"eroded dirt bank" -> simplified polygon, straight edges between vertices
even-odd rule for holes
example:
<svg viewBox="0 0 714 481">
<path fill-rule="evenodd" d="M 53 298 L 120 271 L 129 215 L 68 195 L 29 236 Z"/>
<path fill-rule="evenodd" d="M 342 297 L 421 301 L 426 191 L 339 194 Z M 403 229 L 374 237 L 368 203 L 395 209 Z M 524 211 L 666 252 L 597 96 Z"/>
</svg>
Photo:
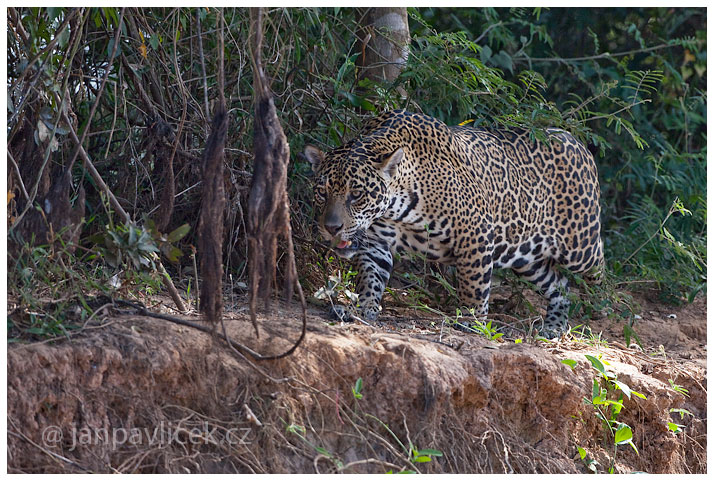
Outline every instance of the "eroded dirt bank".
<svg viewBox="0 0 714 481">
<path fill-rule="evenodd" d="M 632 427 L 639 456 L 628 446 L 619 446 L 615 464 L 617 472 L 685 473 L 706 471 L 706 363 L 706 318 L 695 321 L 702 325 L 689 327 L 701 349 L 694 354 L 659 356 L 648 356 L 665 343 L 650 335 L 645 340 L 645 353 L 622 346 L 598 347 L 575 341 L 534 345 L 492 342 L 476 335 L 444 334 L 439 344 L 440 330 L 420 327 L 419 321 L 400 333 L 363 325 L 330 325 L 312 311 L 306 341 L 291 358 L 251 365 L 209 335 L 160 320 L 127 315 L 110 316 L 110 326 L 86 330 L 74 339 L 53 344 L 10 345 L 8 351 L 8 460 L 10 472 L 381 472 L 405 469 L 423 472 L 588 472 L 576 449 L 581 445 L 602 473 L 610 463 L 613 450 L 592 410 L 582 398 L 591 395 L 593 370 L 583 355 L 601 355 L 617 378 L 648 397 L 626 399 L 619 419 Z M 237 314 L 227 324 L 229 336 L 264 353 L 282 351 L 299 333 L 298 309 L 278 309 L 261 319 L 261 339 L 256 341 L 246 315 Z M 405 452 L 410 443 L 419 451 L 436 448 L 444 454 L 422 463 Z M 694 414 L 681 420 L 669 411 L 681 407 Z M 670 379 L 690 392 L 687 398 L 670 387 Z M 685 426 L 677 435 L 667 429 L 668 421 Z M 562 358 L 579 361 L 574 370 L 562 363 Z M 356 395 L 352 390 L 360 377 L 363 385 Z M 669 310 L 680 315 L 692 306 Z M 698 299 L 700 312 L 706 302 Z"/>
</svg>

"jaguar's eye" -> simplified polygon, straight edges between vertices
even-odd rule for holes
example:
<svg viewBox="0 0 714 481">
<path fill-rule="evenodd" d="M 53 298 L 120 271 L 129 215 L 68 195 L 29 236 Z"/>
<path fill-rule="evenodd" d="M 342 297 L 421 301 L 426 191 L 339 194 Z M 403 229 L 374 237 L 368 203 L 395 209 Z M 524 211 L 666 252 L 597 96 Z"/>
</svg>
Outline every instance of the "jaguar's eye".
<svg viewBox="0 0 714 481">
<path fill-rule="evenodd" d="M 353 202 L 360 199 L 363 195 L 364 192 L 361 190 L 351 190 L 349 194 L 349 199 L 352 203 Z"/>
</svg>

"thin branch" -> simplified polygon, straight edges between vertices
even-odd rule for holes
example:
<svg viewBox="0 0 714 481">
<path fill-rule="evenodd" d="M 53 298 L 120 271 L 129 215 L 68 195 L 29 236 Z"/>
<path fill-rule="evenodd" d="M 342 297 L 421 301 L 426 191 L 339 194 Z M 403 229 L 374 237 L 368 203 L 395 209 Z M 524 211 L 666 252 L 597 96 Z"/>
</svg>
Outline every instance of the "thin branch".
<svg viewBox="0 0 714 481">
<path fill-rule="evenodd" d="M 118 91 L 118 82 L 114 82 L 114 103 L 113 116 L 112 120 L 111 129 L 108 131 L 109 135 L 105 152 L 104 153 L 105 160 L 109 155 L 110 147 L 111 149 L 112 139 L 115 131 L 118 109 L 118 104 L 119 100 Z M 108 132 L 106 131 L 102 131 L 100 132 L 95 132 L 95 134 L 99 133 L 103 134 Z M 87 135 L 92 135 L 91 133 Z M 119 75 L 121 76 L 121 72 Z"/>
<path fill-rule="evenodd" d="M 32 204 L 30 198 L 27 192 L 22 178 L 20 172 L 19 168 L 15 160 L 9 150 L 7 152 L 7 156 L 14 169 L 14 172 L 17 178 L 23 194 L 28 204 Z"/>
<path fill-rule="evenodd" d="M 616 111 L 609 114 L 601 115 L 596 116 L 585 119 L 584 121 L 589 121 L 598 120 L 604 118 L 610 118 L 624 111 L 632 109 L 635 106 L 645 103 L 651 102 L 651 99 L 644 99 L 639 101 L 625 106 Z"/>
<path fill-rule="evenodd" d="M 217 39 L 218 61 L 219 69 L 217 75 L 217 82 L 219 101 L 222 105 L 225 105 L 225 93 L 224 89 L 225 85 L 224 54 L 225 49 L 224 42 L 224 33 L 226 29 L 225 20 L 223 13 L 223 9 L 219 10 L 220 14 L 217 19 L 217 28 L 221 33 Z M 219 21 L 221 25 L 218 25 Z"/>
<path fill-rule="evenodd" d="M 496 23 L 491 25 L 482 32 L 482 34 L 474 40 L 474 43 L 478 43 L 481 40 L 492 30 L 503 25 L 503 21 L 500 21 Z"/>
<path fill-rule="evenodd" d="M 590 56 L 566 58 L 556 57 L 529 57 L 525 56 L 519 57 L 513 57 L 513 62 L 560 62 L 564 63 L 584 61 L 595 60 L 619 57 L 640 53 L 644 53 L 669 48 L 676 47 L 679 45 L 666 44 L 662 44 L 656 46 L 622 52 L 614 53 L 605 52 L 601 54 Z"/>
<path fill-rule="evenodd" d="M 202 77 L 204 94 L 204 104 L 206 119 L 210 119 L 210 112 L 208 98 L 208 91 L 206 70 L 205 63 L 205 58 L 203 49 L 203 45 L 201 31 L 200 8 L 199 6 L 196 13 L 197 23 L 197 39 L 199 55 L 200 60 Z"/>
</svg>

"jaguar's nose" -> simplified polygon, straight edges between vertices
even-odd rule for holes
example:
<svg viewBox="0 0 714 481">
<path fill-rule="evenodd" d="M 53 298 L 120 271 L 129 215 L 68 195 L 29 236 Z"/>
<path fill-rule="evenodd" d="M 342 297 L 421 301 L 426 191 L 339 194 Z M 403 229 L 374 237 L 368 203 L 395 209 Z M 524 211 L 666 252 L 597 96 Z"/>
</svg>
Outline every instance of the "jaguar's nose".
<svg viewBox="0 0 714 481">
<path fill-rule="evenodd" d="M 338 223 L 340 224 L 334 223 L 328 223 L 326 222 L 324 226 L 327 231 L 333 236 L 337 234 L 342 228 L 343 227 L 343 223 Z"/>
</svg>

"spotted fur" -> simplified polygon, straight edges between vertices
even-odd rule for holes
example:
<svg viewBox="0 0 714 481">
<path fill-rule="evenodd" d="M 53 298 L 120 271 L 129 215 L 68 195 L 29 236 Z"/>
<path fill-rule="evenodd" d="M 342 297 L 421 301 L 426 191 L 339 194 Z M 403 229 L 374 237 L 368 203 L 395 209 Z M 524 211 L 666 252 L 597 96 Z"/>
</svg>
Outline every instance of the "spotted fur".
<svg viewBox="0 0 714 481">
<path fill-rule="evenodd" d="M 566 131 L 549 130 L 550 144 L 530 140 L 526 131 L 480 129 L 458 126 L 450 127 L 429 116 L 396 110 L 368 121 L 359 137 L 327 154 L 309 145 L 304 152 L 315 170 L 315 204 L 321 235 L 333 244 L 339 255 L 356 260 L 360 315 L 369 321 L 378 318 L 382 295 L 391 273 L 394 252 L 412 251 L 422 253 L 430 260 L 455 265 L 458 275 L 458 293 L 461 305 L 474 309 L 477 316 L 486 316 L 493 268 L 509 268 L 537 286 L 549 302 L 542 332 L 554 336 L 566 329 L 568 312 L 567 279 L 555 266 L 579 273 L 599 268 L 604 263 L 600 229 L 599 183 L 593 157 L 583 145 Z"/>
</svg>

